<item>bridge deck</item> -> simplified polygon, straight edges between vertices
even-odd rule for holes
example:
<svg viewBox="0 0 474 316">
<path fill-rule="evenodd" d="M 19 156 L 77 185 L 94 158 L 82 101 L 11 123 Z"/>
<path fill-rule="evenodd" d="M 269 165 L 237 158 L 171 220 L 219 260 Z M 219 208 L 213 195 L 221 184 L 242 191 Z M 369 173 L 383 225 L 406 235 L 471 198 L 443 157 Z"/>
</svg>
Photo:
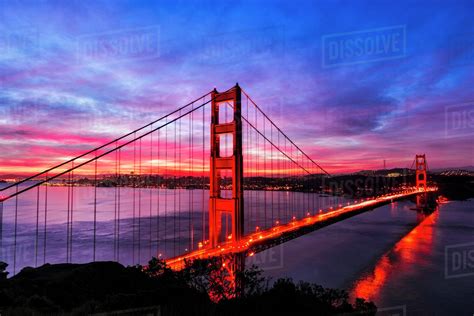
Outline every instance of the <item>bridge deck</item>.
<svg viewBox="0 0 474 316">
<path fill-rule="evenodd" d="M 206 247 L 166 260 L 166 263 L 172 268 L 178 270 L 184 267 L 185 260 L 190 260 L 201 259 L 223 255 L 239 253 L 245 253 L 249 256 L 305 234 L 309 232 L 331 224 L 391 202 L 391 201 L 403 199 L 418 194 L 424 193 L 424 191 L 414 190 L 409 190 L 399 193 L 386 195 L 371 199 L 367 199 L 355 204 L 345 206 L 330 212 L 307 216 L 307 217 L 274 227 L 247 235 L 243 239 L 236 243 L 227 242 L 213 248 Z M 431 192 L 436 191 L 436 188 L 428 188 L 427 191 Z"/>
</svg>

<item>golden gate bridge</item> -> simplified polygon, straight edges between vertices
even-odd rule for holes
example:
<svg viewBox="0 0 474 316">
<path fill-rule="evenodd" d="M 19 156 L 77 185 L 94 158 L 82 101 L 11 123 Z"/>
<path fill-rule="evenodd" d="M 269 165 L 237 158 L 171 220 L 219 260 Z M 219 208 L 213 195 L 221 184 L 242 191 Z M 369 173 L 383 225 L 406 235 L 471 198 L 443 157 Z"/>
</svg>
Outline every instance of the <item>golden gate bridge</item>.
<svg viewBox="0 0 474 316">
<path fill-rule="evenodd" d="M 25 266 L 36 266 L 46 263 L 69 263 L 110 260 L 128 264 L 143 264 L 154 256 L 165 260 L 172 268 L 179 269 L 189 260 L 231 254 L 240 254 L 245 257 L 319 228 L 393 201 L 416 195 L 420 204 L 427 192 L 437 190 L 427 184 L 425 155 L 416 155 L 416 185 L 393 188 L 384 193 L 351 200 L 338 195 L 324 194 L 325 183 L 331 175 L 297 145 L 238 85 L 224 92 L 211 91 L 148 124 L 100 146 L 34 175 L 7 185 L 0 189 L 0 260 L 9 263 L 13 274 Z"/>
</svg>

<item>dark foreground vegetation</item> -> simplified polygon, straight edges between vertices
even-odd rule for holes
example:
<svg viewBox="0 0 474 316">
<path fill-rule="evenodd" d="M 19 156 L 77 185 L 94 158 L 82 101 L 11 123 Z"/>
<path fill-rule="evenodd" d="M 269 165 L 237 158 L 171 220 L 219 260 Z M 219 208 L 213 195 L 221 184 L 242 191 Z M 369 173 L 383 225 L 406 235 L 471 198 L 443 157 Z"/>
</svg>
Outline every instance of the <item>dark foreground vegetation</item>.
<svg viewBox="0 0 474 316">
<path fill-rule="evenodd" d="M 52 315 L 61 314 L 80 315 L 89 314 L 112 315 L 221 315 L 363 315 L 375 315 L 377 309 L 373 303 L 358 299 L 350 304 L 347 292 L 341 290 L 329 289 L 310 283 L 295 283 L 289 279 L 278 279 L 270 287 L 268 280 L 261 276 L 261 271 L 254 267 L 240 272 L 238 277 L 242 282 L 237 299 L 233 278 L 229 277 L 229 271 L 222 269 L 225 258 L 218 258 L 210 260 L 202 260 L 187 264 L 186 268 L 178 272 L 172 271 L 160 260 L 152 259 L 148 267 L 126 267 L 114 262 L 99 262 L 84 264 L 70 264 L 44 265 L 38 268 L 26 268 L 14 277 L 7 279 L 6 273 L 2 273 L 0 284 L 0 310 L 2 315 Z M 6 269 L 4 263 L 0 269 Z"/>
</svg>

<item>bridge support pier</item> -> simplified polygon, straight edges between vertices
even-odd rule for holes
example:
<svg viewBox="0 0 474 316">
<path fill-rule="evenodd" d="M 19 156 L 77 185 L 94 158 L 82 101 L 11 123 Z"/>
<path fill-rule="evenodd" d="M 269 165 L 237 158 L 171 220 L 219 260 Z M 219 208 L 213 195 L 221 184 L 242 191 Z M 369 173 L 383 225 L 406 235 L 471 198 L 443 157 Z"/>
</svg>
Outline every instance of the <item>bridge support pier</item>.
<svg viewBox="0 0 474 316">
<path fill-rule="evenodd" d="M 211 127 L 210 138 L 211 143 L 210 172 L 210 190 L 209 213 L 209 242 L 211 247 L 215 247 L 223 240 L 222 235 L 222 215 L 230 215 L 231 219 L 231 239 L 234 243 L 242 238 L 244 232 L 243 197 L 243 166 L 242 143 L 241 91 L 241 88 L 237 85 L 227 92 L 219 93 L 214 89 L 211 95 L 212 99 Z M 225 171 L 230 171 L 232 178 L 232 198 L 227 198 L 222 197 L 220 187 L 222 179 L 221 173 Z M 232 155 L 225 157 L 221 156 L 220 140 L 225 135 L 232 135 Z M 233 109 L 233 120 L 230 122 L 219 122 L 219 107 L 230 104 Z M 228 240 L 226 235 L 223 239 Z"/>
</svg>

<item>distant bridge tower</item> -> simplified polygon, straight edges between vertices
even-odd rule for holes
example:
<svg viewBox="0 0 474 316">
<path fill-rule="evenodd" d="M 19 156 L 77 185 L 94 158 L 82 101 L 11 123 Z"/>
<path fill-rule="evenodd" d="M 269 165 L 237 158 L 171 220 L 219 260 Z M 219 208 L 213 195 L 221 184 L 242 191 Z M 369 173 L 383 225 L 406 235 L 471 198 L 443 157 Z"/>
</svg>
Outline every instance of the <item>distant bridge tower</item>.
<svg viewBox="0 0 474 316">
<path fill-rule="evenodd" d="M 416 165 L 416 187 L 418 190 L 423 189 L 423 191 L 426 191 L 427 185 L 427 172 L 426 155 L 424 154 L 422 155 L 416 155 L 415 161 Z"/>
<path fill-rule="evenodd" d="M 230 216 L 232 221 L 231 226 L 232 236 L 231 240 L 234 242 L 238 241 L 242 238 L 244 231 L 243 196 L 243 169 L 242 136 L 241 95 L 241 90 L 238 84 L 228 92 L 218 93 L 215 88 L 211 95 L 212 99 L 211 130 L 210 136 L 211 146 L 210 169 L 210 190 L 209 213 L 209 241 L 211 247 L 215 247 L 223 240 L 222 235 L 222 216 Z M 222 197 L 220 188 L 221 176 L 221 171 L 230 171 L 232 178 L 232 198 L 227 198 Z M 220 138 L 225 135 L 231 135 L 233 143 L 233 155 L 226 157 L 222 157 L 220 149 Z M 233 120 L 230 122 L 219 122 L 219 107 L 226 103 L 230 103 L 233 108 Z"/>
</svg>

